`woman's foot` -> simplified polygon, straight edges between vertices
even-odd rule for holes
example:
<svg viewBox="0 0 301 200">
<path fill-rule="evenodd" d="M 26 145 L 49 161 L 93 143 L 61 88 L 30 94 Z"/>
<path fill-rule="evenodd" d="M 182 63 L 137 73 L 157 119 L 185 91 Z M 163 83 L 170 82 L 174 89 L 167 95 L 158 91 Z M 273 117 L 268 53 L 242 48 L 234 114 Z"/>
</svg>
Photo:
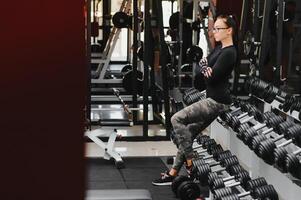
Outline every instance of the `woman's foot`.
<svg viewBox="0 0 301 200">
<path fill-rule="evenodd" d="M 167 185 L 171 185 L 172 183 L 172 182 L 176 176 L 171 176 L 167 170 L 165 173 L 162 173 L 160 178 L 153 181 L 152 184 L 158 186 Z"/>
</svg>

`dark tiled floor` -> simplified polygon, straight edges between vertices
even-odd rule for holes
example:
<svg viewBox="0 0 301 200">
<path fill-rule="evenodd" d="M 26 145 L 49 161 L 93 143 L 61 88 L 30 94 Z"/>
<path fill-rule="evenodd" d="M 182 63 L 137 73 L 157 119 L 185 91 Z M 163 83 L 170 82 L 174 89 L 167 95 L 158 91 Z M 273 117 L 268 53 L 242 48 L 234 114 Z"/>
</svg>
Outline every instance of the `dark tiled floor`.
<svg viewBox="0 0 301 200">
<path fill-rule="evenodd" d="M 153 186 L 151 183 L 153 179 L 158 178 L 161 172 L 162 172 L 168 169 L 160 157 L 134 157 L 130 158 L 124 158 L 126 168 L 122 169 L 116 169 L 113 163 L 99 158 L 87 159 L 87 189 L 145 189 L 149 190 L 152 195 L 153 200 L 163 200 L 176 199 L 174 195 L 171 190 L 170 186 Z"/>
</svg>

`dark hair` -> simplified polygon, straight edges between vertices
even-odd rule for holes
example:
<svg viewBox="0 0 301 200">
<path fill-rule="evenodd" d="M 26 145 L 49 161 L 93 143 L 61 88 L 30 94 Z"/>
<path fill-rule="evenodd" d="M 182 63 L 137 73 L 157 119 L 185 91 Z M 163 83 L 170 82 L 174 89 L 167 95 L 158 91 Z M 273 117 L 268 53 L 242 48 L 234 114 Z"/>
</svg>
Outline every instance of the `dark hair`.
<svg viewBox="0 0 301 200">
<path fill-rule="evenodd" d="M 232 28 L 232 37 L 234 46 L 238 49 L 238 30 L 236 21 L 236 17 L 232 15 L 220 15 L 215 19 L 224 19 L 224 21 L 227 26 Z"/>
<path fill-rule="evenodd" d="M 234 15 L 220 15 L 215 19 L 224 19 L 224 21 L 227 26 L 232 28 L 232 36 L 233 44 L 237 51 L 236 66 L 239 66 L 240 61 L 239 46 L 239 38 L 238 34 L 237 19 Z M 237 73 L 236 69 L 238 69 L 235 66 L 235 73 Z"/>
</svg>

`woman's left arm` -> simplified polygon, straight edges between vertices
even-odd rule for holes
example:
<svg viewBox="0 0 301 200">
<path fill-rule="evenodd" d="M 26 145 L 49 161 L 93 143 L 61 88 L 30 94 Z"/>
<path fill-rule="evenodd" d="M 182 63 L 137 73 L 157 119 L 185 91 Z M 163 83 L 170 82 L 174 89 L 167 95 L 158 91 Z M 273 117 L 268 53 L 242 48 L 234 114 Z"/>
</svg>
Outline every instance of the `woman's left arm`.
<svg viewBox="0 0 301 200">
<path fill-rule="evenodd" d="M 207 79 L 207 82 L 210 83 L 218 82 L 221 80 L 223 80 L 230 75 L 236 63 L 236 53 L 233 51 L 223 51 L 219 56 L 216 62 L 209 71 Z"/>
</svg>

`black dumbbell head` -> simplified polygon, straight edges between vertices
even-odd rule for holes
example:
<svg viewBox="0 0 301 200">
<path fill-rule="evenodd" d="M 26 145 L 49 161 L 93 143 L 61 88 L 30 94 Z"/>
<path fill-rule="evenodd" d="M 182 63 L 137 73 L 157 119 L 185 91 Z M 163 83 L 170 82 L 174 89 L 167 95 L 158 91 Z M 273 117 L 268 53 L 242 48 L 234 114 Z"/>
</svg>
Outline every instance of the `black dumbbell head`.
<svg viewBox="0 0 301 200">
<path fill-rule="evenodd" d="M 220 200 L 240 200 L 239 196 L 236 194 L 230 194 L 232 195 L 225 196 L 220 198 Z"/>
<path fill-rule="evenodd" d="M 208 185 L 211 186 L 212 185 L 214 180 L 220 177 L 218 175 L 216 172 L 212 172 L 208 174 Z"/>
<path fill-rule="evenodd" d="M 235 176 L 236 181 L 240 182 L 242 187 L 245 188 L 246 188 L 246 185 L 251 179 L 248 172 L 247 171 L 243 171 L 241 172 L 236 175 Z"/>
<path fill-rule="evenodd" d="M 238 138 L 242 140 L 246 145 L 248 143 L 246 142 L 250 140 L 250 138 L 251 138 L 256 135 L 257 135 L 257 130 L 253 127 L 251 127 L 245 130 L 246 131 L 241 132 L 238 134 L 237 135 Z"/>
<path fill-rule="evenodd" d="M 221 145 L 219 144 L 215 144 L 217 143 L 214 144 L 209 146 L 207 149 L 208 154 L 220 154 L 218 153 L 223 152 L 223 149 Z"/>
<path fill-rule="evenodd" d="M 281 148 L 276 148 L 274 151 L 274 162 L 278 168 L 279 168 L 283 171 L 285 168 L 285 159 L 287 154 L 288 154 L 287 150 L 283 147 L 279 147 Z"/>
<path fill-rule="evenodd" d="M 232 119 L 233 115 L 229 112 L 224 112 L 226 113 L 223 113 L 220 115 L 221 119 L 227 123 L 231 128 L 232 124 Z"/>
<path fill-rule="evenodd" d="M 275 115 L 275 116 L 272 117 L 272 116 L 267 119 L 266 120 L 267 127 L 270 127 L 275 128 L 280 124 L 286 120 L 281 116 L 279 116 Z"/>
<path fill-rule="evenodd" d="M 232 157 L 228 157 L 222 160 L 220 160 L 220 164 L 228 170 L 231 166 L 239 164 L 238 158 L 234 155 L 230 156 Z"/>
<path fill-rule="evenodd" d="M 173 192 L 175 193 L 173 194 L 177 194 L 177 192 L 179 185 L 185 181 L 189 181 L 190 179 L 189 177 L 181 175 L 180 175 L 176 177 L 175 178 L 172 183 L 171 187 Z"/>
<path fill-rule="evenodd" d="M 271 84 L 266 88 L 266 89 L 264 93 L 263 98 L 267 103 L 272 103 L 272 102 L 276 97 L 279 91 L 279 89 Z"/>
<path fill-rule="evenodd" d="M 241 165 L 237 164 L 232 166 L 231 166 L 227 169 L 228 173 L 232 176 L 237 174 L 243 171 L 245 171 L 245 170 Z"/>
<path fill-rule="evenodd" d="M 193 173 L 194 171 L 197 172 L 198 170 L 198 166 L 206 164 L 205 160 L 202 159 L 202 157 L 196 157 L 198 158 L 194 158 L 192 161 L 193 169 Z"/>
<path fill-rule="evenodd" d="M 196 138 L 196 142 L 200 145 L 201 145 L 206 141 L 210 139 L 211 138 L 207 135 L 203 135 L 199 134 Z"/>
<path fill-rule="evenodd" d="M 216 179 L 212 181 L 212 185 L 209 185 L 209 187 L 213 190 L 219 189 L 220 188 L 224 188 L 225 186 L 224 182 L 222 178 L 216 178 Z"/>
<path fill-rule="evenodd" d="M 222 197 L 227 196 L 233 194 L 233 192 L 231 188 L 227 187 L 226 188 L 222 188 L 214 190 L 212 192 L 214 196 L 214 199 L 217 200 L 221 199 Z"/>
<path fill-rule="evenodd" d="M 232 155 L 231 151 L 227 150 L 226 151 L 215 153 L 217 154 L 213 154 L 214 159 L 218 161 L 223 160 L 226 158 L 233 156 Z"/>
<path fill-rule="evenodd" d="M 262 114 L 262 118 L 258 120 L 260 123 L 265 123 L 271 118 L 276 116 L 276 114 L 270 111 L 269 111 L 267 112 L 266 112 Z"/>
<path fill-rule="evenodd" d="M 205 150 L 206 149 L 210 146 L 212 145 L 216 145 L 216 141 L 214 139 L 210 139 L 206 141 L 202 144 L 202 146 Z"/>
<path fill-rule="evenodd" d="M 177 195 L 180 199 L 185 200 L 191 200 L 195 199 L 199 197 L 201 192 L 199 186 L 198 187 L 197 183 L 190 181 L 185 181 L 180 184 L 177 190 Z"/>
<path fill-rule="evenodd" d="M 258 147 L 255 153 L 265 161 L 270 164 L 272 164 L 274 160 L 274 157 L 273 152 L 276 147 L 276 145 L 274 141 L 270 139 L 268 139 L 266 140 L 261 142 Z"/>
<path fill-rule="evenodd" d="M 256 199 L 264 199 L 279 200 L 278 195 L 276 191 L 272 185 L 266 185 L 259 187 L 255 188 L 253 192 L 252 193 L 252 197 Z"/>
<path fill-rule="evenodd" d="M 243 123 L 245 124 L 241 124 L 239 127 L 238 126 L 236 130 L 238 130 L 235 132 L 239 133 L 237 135 L 238 138 L 242 140 L 242 134 L 247 130 L 251 128 L 251 126 L 247 123 Z"/>
<path fill-rule="evenodd" d="M 285 159 L 285 166 L 284 170 L 285 172 L 289 172 L 295 176 L 299 176 L 300 171 L 301 165 L 300 167 L 300 162 L 297 156 L 293 154 L 288 154 Z"/>
<path fill-rule="evenodd" d="M 256 188 L 262 186 L 267 185 L 267 183 L 265 179 L 266 178 L 261 177 L 248 181 L 245 185 L 245 189 L 248 191 L 252 191 Z"/>
<path fill-rule="evenodd" d="M 211 171 L 211 166 L 210 168 L 209 164 L 205 164 L 203 165 L 198 165 L 197 168 L 198 169 L 197 174 L 198 180 L 199 180 L 201 185 L 207 185 L 208 183 L 208 175 Z"/>
<path fill-rule="evenodd" d="M 289 128 L 288 127 L 286 134 L 285 134 L 287 139 L 291 139 L 289 138 L 293 139 L 293 141 L 296 145 L 301 146 L 301 126 L 298 124 L 297 124 L 293 126 Z"/>
<path fill-rule="evenodd" d="M 287 129 L 295 124 L 293 123 L 295 122 L 289 121 L 284 121 L 286 122 L 281 123 L 277 126 L 276 127 L 276 132 L 281 135 L 285 134 Z"/>
<path fill-rule="evenodd" d="M 236 181 L 240 182 L 240 183 L 243 188 L 250 179 L 249 173 L 245 171 L 241 171 L 241 172 L 235 175 L 234 176 Z M 221 188 L 224 188 L 225 186 L 223 178 L 220 178 L 218 177 L 216 178 L 212 181 L 210 182 L 209 187 L 213 189 L 214 190 Z"/>
<path fill-rule="evenodd" d="M 267 139 L 268 138 L 264 135 L 256 135 L 258 136 L 254 136 L 249 144 L 249 148 L 255 151 L 256 151 L 259 144 L 263 141 Z"/>
</svg>

